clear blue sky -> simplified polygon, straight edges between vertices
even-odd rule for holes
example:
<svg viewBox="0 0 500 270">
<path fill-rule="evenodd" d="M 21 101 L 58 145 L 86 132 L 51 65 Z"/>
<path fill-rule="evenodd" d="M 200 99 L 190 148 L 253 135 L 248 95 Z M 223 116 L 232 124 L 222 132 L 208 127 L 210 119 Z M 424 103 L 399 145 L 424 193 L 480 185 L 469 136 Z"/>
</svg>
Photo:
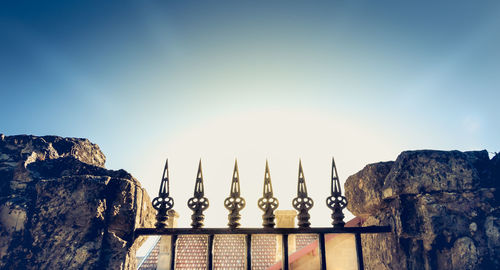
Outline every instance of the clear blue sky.
<svg viewBox="0 0 500 270">
<path fill-rule="evenodd" d="M 123 168 L 133 173 L 152 193 L 156 192 L 164 158 L 168 156 L 177 167 L 179 181 L 185 181 L 176 193 L 192 193 L 198 158 L 202 157 L 206 163 L 207 190 L 218 184 L 223 187 L 222 199 L 228 193 L 233 159 L 237 155 L 248 182 L 251 175 L 258 193 L 262 182 L 265 159 L 270 158 L 271 172 L 276 175 L 275 189 L 286 190 L 282 181 L 295 181 L 298 157 L 302 157 L 306 176 L 311 175 L 310 186 L 318 186 L 318 212 L 323 206 L 323 192 L 328 184 L 329 155 L 336 155 L 342 180 L 368 163 L 393 159 L 403 150 L 421 148 L 500 151 L 500 115 L 500 1 L 324 1 L 133 1 L 31 1 L 3 1 L 0 5 L 0 132 L 7 135 L 24 134 L 85 137 L 100 145 L 108 158 L 107 167 L 114 169 Z M 259 194 L 246 195 L 252 208 Z M 281 194 L 284 209 L 292 207 Z M 181 196 L 177 203 L 184 208 L 185 198 Z"/>
</svg>

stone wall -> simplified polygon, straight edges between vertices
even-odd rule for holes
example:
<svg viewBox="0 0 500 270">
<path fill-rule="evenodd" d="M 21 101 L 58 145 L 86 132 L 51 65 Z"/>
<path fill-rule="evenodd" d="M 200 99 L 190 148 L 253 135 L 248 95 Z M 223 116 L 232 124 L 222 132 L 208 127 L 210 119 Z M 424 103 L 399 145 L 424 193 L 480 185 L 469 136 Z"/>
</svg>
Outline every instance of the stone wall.
<svg viewBox="0 0 500 270">
<path fill-rule="evenodd" d="M 16 136 L 5 136 L 1 134 L 0 139 L 0 269 L 136 269 L 135 251 L 143 240 L 133 241 L 133 229 L 140 226 L 153 227 L 155 213 L 151 205 L 149 196 L 136 179 L 124 170 L 115 171 L 104 169 L 105 157 L 98 146 L 85 139 L 67 138 L 52 136 L 41 137 L 24 135 Z"/>
<path fill-rule="evenodd" d="M 365 269 L 500 269 L 500 210 L 499 206 L 500 184 L 500 155 L 490 160 L 487 151 L 478 151 L 470 152 L 421 150 L 423 151 L 407 151 L 400 154 L 394 162 L 384 162 L 367 165 L 364 169 L 348 178 L 345 184 L 346 196 L 349 202 L 348 209 L 355 215 L 366 219 L 364 225 L 391 225 L 394 231 L 390 234 L 368 235 L 363 237 Z"/>
</svg>

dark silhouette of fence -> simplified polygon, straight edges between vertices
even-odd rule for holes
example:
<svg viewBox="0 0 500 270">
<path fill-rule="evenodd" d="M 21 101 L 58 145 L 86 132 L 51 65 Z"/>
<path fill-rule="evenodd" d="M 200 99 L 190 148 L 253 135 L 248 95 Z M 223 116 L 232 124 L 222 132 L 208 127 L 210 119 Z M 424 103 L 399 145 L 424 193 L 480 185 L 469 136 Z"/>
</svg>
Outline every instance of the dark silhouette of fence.
<svg viewBox="0 0 500 270">
<path fill-rule="evenodd" d="M 268 162 L 266 161 L 263 195 L 258 201 L 258 207 L 264 212 L 262 216 L 263 222 L 263 228 L 240 228 L 239 221 L 241 217 L 239 213 L 246 205 L 245 199 L 240 196 L 239 174 L 236 160 L 233 172 L 230 195 L 224 202 L 225 208 L 229 210 L 228 220 L 228 228 L 203 228 L 204 217 L 203 213 L 209 206 L 209 200 L 204 195 L 203 177 L 200 159 L 193 197 L 188 200 L 188 207 L 193 210 L 191 228 L 167 228 L 168 212 L 174 205 L 174 199 L 170 197 L 168 159 L 166 161 L 158 195 L 152 202 L 154 207 L 157 211 L 155 228 L 137 228 L 134 236 L 149 235 L 171 235 L 171 270 L 175 267 L 176 240 L 179 235 L 208 235 L 207 269 L 213 269 L 213 250 L 214 236 L 224 234 L 237 234 L 246 236 L 246 269 L 252 269 L 251 251 L 252 247 L 252 235 L 263 234 L 273 234 L 282 235 L 282 257 L 283 269 L 287 270 L 289 266 L 288 257 L 288 234 L 317 234 L 319 241 L 320 265 L 321 269 L 326 269 L 325 234 L 351 233 L 355 235 L 355 241 L 358 269 L 364 269 L 361 239 L 361 234 L 374 233 L 386 233 L 391 231 L 390 226 L 345 227 L 343 210 L 347 205 L 347 200 L 342 194 L 341 187 L 333 157 L 332 160 L 331 186 L 331 195 L 326 200 L 326 204 L 332 211 L 332 227 L 322 227 L 312 228 L 309 221 L 310 217 L 309 211 L 314 205 L 313 199 L 308 197 L 304 174 L 300 160 L 298 178 L 297 195 L 292 202 L 293 207 L 298 211 L 298 228 L 275 228 L 275 217 L 274 212 L 279 204 L 278 199 L 273 196 L 273 192 Z"/>
</svg>

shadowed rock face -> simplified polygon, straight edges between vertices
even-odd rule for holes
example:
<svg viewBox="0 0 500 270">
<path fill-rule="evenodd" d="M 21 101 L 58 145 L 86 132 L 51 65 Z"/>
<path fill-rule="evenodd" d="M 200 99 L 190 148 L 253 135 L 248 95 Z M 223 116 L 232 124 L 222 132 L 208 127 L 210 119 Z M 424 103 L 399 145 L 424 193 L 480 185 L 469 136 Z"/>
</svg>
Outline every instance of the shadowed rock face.
<svg viewBox="0 0 500 270">
<path fill-rule="evenodd" d="M 153 226 L 155 214 L 146 191 L 142 189 L 138 181 L 125 171 L 112 171 L 104 168 L 105 158 L 99 147 L 85 139 L 67 138 L 52 136 L 37 137 L 24 135 L 16 136 L 8 136 L 0 135 L 0 269 L 135 269 L 135 251 L 142 239 L 134 243 L 132 233 L 135 227 Z"/>
<path fill-rule="evenodd" d="M 346 195 L 349 202 L 348 209 L 354 214 L 366 218 L 364 225 L 391 225 L 394 231 L 392 234 L 370 235 L 363 236 L 363 249 L 366 269 L 500 269 L 500 211 L 498 197 L 500 189 L 500 155 L 490 160 L 486 151 L 477 151 L 471 152 L 422 150 L 402 152 L 394 162 L 384 162 L 367 165 L 364 169 L 348 178 L 345 185 Z"/>
</svg>

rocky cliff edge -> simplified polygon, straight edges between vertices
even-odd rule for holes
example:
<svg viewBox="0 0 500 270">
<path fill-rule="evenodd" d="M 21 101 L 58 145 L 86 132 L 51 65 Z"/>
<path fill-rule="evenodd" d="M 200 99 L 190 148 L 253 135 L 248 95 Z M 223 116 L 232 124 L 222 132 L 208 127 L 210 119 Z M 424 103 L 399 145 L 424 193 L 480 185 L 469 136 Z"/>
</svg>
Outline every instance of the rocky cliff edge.
<svg viewBox="0 0 500 270">
<path fill-rule="evenodd" d="M 105 158 L 99 147 L 86 139 L 23 135 L 7 136 L 0 134 L 0 269 L 136 269 L 135 251 L 143 239 L 133 242 L 133 232 L 136 227 L 152 227 L 154 222 L 154 212 L 148 195 L 137 180 L 124 170 L 113 171 L 104 168 Z"/>
<path fill-rule="evenodd" d="M 349 177 L 345 184 L 346 196 L 349 203 L 348 208 L 352 213 L 365 219 L 364 225 L 389 225 L 394 229 L 392 234 L 369 235 L 363 236 L 363 249 L 366 269 L 500 269 L 500 155 L 490 158 L 487 151 L 473 151 L 469 152 L 422 150 L 402 152 L 395 161 L 383 162 L 368 165 L 358 173 Z"/>
</svg>

